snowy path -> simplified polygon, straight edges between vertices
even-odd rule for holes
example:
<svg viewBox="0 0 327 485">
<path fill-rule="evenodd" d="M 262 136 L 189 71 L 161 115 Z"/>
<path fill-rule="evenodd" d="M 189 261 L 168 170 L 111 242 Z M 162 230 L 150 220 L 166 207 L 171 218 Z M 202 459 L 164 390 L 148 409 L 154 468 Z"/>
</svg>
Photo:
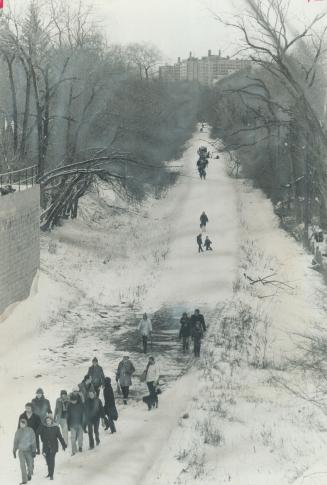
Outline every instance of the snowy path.
<svg viewBox="0 0 327 485">
<path fill-rule="evenodd" d="M 182 159 L 184 170 L 177 184 L 169 191 L 167 199 L 163 199 L 162 203 L 169 207 L 168 218 L 171 222 L 169 251 L 159 282 L 148 291 L 144 306 L 151 311 L 156 311 L 165 304 L 178 314 L 185 309 L 191 313 L 198 305 L 206 314 L 210 324 L 210 315 L 218 302 L 231 295 L 233 282 L 237 268 L 237 229 L 236 202 L 233 183 L 225 173 L 222 160 L 210 159 L 207 181 L 200 181 L 195 168 L 196 151 L 207 135 L 196 133 Z M 137 485 L 143 482 L 146 473 L 153 465 L 160 452 L 163 443 L 167 441 L 195 388 L 193 384 L 196 375 L 195 371 L 178 380 L 161 396 L 159 409 L 149 414 L 141 404 L 133 405 L 121 411 L 117 435 L 103 435 L 101 445 L 97 450 L 71 458 L 59 452 L 56 482 L 61 485 L 76 485 L 87 479 L 88 485 L 101 485 L 107 481 L 119 485 Z M 7 416 L 12 426 L 16 421 L 16 416 L 12 416 L 10 402 L 21 402 L 31 389 L 35 388 L 35 352 L 40 352 L 38 336 L 31 334 L 30 338 L 21 344 L 19 351 L 24 357 L 24 362 L 20 361 L 14 351 L 7 353 L 7 360 L 1 370 L 2 378 L 0 389 L 2 397 L 10 386 L 11 397 L 1 404 L 0 415 Z M 198 254 L 195 238 L 199 231 L 199 216 L 204 209 L 209 216 L 208 234 L 213 243 L 214 252 Z M 0 483 L 13 484 L 18 476 L 18 464 L 11 461 L 8 466 L 0 471 Z M 9 455 L 12 437 L 8 437 L 7 428 L 1 432 L 5 439 L 0 446 L 1 457 Z M 42 484 L 45 467 L 42 458 L 38 458 L 33 483 Z M 56 388 L 68 385 L 67 370 L 63 368 L 56 372 L 55 381 Z M 69 379 L 73 383 L 80 379 L 80 369 L 72 368 Z M 13 390 L 12 379 L 22 375 L 25 379 Z M 47 373 L 51 376 L 51 368 Z"/>
</svg>

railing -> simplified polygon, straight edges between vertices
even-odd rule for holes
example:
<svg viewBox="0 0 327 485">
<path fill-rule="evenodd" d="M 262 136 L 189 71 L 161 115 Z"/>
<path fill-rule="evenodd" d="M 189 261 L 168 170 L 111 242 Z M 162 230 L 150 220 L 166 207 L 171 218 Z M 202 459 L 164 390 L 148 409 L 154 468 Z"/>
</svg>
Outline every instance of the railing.
<svg viewBox="0 0 327 485">
<path fill-rule="evenodd" d="M 37 164 L 29 167 L 0 174 L 0 188 L 1 196 L 11 192 L 25 190 L 29 188 L 34 186 L 37 182 Z M 8 192 L 4 191 L 8 190 Z"/>
</svg>

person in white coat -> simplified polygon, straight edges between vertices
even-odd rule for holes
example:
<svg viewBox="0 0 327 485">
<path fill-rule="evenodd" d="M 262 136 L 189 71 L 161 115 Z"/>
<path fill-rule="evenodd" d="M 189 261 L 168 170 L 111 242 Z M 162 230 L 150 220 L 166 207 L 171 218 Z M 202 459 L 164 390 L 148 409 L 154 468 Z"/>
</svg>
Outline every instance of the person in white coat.
<svg viewBox="0 0 327 485">
<path fill-rule="evenodd" d="M 160 372 L 159 367 L 155 361 L 154 357 L 150 356 L 146 369 L 146 381 L 149 392 L 148 410 L 150 410 L 154 407 L 158 407 L 158 396 L 156 388 L 159 382 Z"/>
<path fill-rule="evenodd" d="M 147 315 L 148 314 L 144 313 L 142 318 L 139 323 L 138 327 L 138 331 L 139 331 L 142 337 L 143 349 L 143 351 L 146 355 L 147 351 L 147 348 L 148 338 L 151 337 L 152 331 L 152 323 L 150 319 Z"/>
</svg>

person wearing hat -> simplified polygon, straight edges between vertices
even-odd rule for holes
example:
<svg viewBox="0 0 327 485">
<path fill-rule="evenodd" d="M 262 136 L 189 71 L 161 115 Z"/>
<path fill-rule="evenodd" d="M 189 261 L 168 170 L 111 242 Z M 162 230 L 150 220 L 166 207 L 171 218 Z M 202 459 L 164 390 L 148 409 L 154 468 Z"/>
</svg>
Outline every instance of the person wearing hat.
<svg viewBox="0 0 327 485">
<path fill-rule="evenodd" d="M 26 418 L 21 418 L 19 422 L 19 429 L 16 431 L 14 439 L 13 452 L 14 458 L 16 458 L 18 452 L 19 459 L 22 476 L 22 480 L 21 484 L 26 484 L 32 477 L 34 469 L 34 458 L 36 454 L 36 437 L 33 429 L 28 426 Z"/>
<path fill-rule="evenodd" d="M 41 422 L 43 422 L 46 416 L 50 414 L 52 414 L 51 406 L 49 400 L 45 398 L 44 393 L 42 388 L 38 388 L 36 392 L 36 396 L 32 401 L 32 405 L 33 413 L 39 416 L 41 420 Z"/>
<path fill-rule="evenodd" d="M 24 418 L 27 422 L 27 426 L 33 429 L 34 432 L 36 437 L 36 454 L 40 454 L 39 432 L 39 430 L 41 423 L 40 417 L 34 413 L 33 414 L 32 407 L 32 403 L 28 402 L 25 406 L 25 411 L 19 416 L 18 425 L 18 430 L 20 427 L 20 420 Z"/>
<path fill-rule="evenodd" d="M 78 445 L 78 451 L 82 453 L 83 445 L 83 431 L 85 423 L 85 416 L 84 405 L 81 398 L 78 387 L 75 387 L 73 391 L 70 396 L 67 412 L 67 420 L 68 430 L 70 431 L 71 435 L 72 457 L 77 453 L 77 443 Z"/>
<path fill-rule="evenodd" d="M 135 368 L 133 364 L 130 360 L 128 355 L 125 355 L 120 363 L 119 363 L 116 374 L 116 382 L 118 382 L 121 388 L 123 396 L 123 401 L 126 406 L 129 394 L 129 388 L 132 384 L 132 376 L 135 371 Z"/>
<path fill-rule="evenodd" d="M 66 390 L 62 390 L 60 393 L 60 397 L 56 399 L 56 403 L 54 417 L 54 421 L 58 424 L 59 424 L 63 437 L 65 441 L 66 445 L 68 445 L 68 436 L 67 415 L 67 411 L 69 402 L 68 395 Z"/>
<path fill-rule="evenodd" d="M 48 469 L 48 473 L 47 478 L 53 481 L 55 466 L 55 456 L 59 449 L 58 442 L 60 442 L 62 446 L 63 451 L 65 451 L 67 447 L 59 428 L 54 422 L 52 416 L 47 416 L 41 426 L 40 433 L 41 440 L 43 445 L 42 453 L 46 460 L 47 465 Z"/>
<path fill-rule="evenodd" d="M 98 363 L 98 360 L 95 356 L 92 361 L 92 366 L 88 369 L 88 374 L 91 378 L 92 383 L 96 392 L 96 395 L 99 396 L 100 392 L 100 387 L 104 385 L 104 381 L 105 377 L 103 369 Z"/>
</svg>

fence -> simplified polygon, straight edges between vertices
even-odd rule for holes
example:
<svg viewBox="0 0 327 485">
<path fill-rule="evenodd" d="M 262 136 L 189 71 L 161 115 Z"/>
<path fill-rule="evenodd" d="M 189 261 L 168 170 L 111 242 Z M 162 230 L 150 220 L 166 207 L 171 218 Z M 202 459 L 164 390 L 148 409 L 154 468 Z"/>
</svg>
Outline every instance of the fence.
<svg viewBox="0 0 327 485">
<path fill-rule="evenodd" d="M 33 187 L 37 182 L 37 175 L 38 173 L 37 168 L 37 164 L 29 167 L 0 174 L 0 189 L 4 189 L 5 187 L 13 189 L 8 191 L 14 191 L 18 190 L 19 191 L 24 190 L 30 187 Z"/>
</svg>

